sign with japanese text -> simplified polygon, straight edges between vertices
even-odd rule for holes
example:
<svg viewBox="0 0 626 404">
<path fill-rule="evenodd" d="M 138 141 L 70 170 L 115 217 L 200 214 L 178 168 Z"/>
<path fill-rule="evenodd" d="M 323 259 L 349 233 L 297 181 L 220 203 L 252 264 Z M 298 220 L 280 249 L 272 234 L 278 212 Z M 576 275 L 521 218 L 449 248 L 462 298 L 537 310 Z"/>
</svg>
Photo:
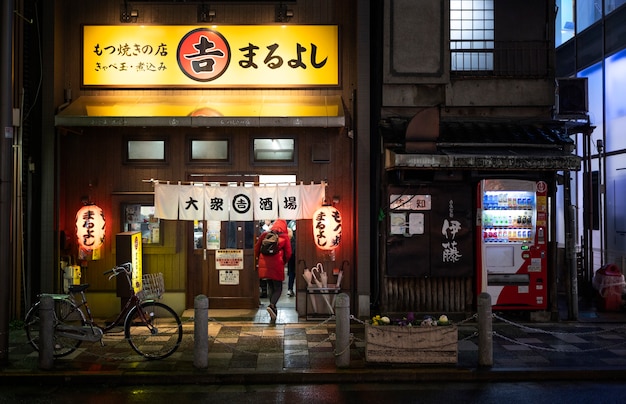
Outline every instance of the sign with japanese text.
<svg viewBox="0 0 626 404">
<path fill-rule="evenodd" d="M 219 273 L 219 284 L 222 285 L 239 285 L 239 271 L 235 270 L 220 270 Z"/>
<path fill-rule="evenodd" d="M 216 269 L 235 270 L 240 270 L 244 269 L 243 262 L 243 250 L 239 249 L 221 249 L 216 251 Z"/>
<path fill-rule="evenodd" d="M 82 70 L 82 85 L 87 86 L 128 87 L 292 87 L 339 86 L 339 56 L 338 25 L 232 25 L 207 27 L 168 25 L 99 26 L 85 25 L 83 29 Z"/>
<path fill-rule="evenodd" d="M 161 219 L 184 220 L 232 221 L 241 220 L 245 221 L 271 219 L 279 217 L 291 220 L 310 218 L 323 202 L 325 194 L 325 184 L 308 184 L 292 185 L 285 187 L 261 186 L 207 186 L 203 184 L 190 185 L 155 183 L 155 217 Z"/>
<path fill-rule="evenodd" d="M 453 187 L 449 184 L 431 184 L 413 188 L 395 185 L 388 188 L 389 212 L 389 233 L 387 249 L 387 275 L 393 276 L 437 277 L 456 277 L 471 276 L 473 272 L 474 257 L 471 189 L 465 184 L 455 183 Z"/>
</svg>

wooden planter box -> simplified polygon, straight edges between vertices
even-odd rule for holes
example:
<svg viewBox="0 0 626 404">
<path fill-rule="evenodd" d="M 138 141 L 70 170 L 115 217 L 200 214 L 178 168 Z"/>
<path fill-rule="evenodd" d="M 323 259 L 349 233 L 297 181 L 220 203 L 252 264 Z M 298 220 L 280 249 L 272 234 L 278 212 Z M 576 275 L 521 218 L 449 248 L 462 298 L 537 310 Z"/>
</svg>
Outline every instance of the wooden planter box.
<svg viewBox="0 0 626 404">
<path fill-rule="evenodd" d="M 458 329 L 455 325 L 445 326 L 421 327 L 415 326 L 411 327 L 390 325 L 380 326 L 365 325 L 366 350 L 366 361 L 370 362 L 393 363 L 456 364 L 458 360 Z"/>
</svg>

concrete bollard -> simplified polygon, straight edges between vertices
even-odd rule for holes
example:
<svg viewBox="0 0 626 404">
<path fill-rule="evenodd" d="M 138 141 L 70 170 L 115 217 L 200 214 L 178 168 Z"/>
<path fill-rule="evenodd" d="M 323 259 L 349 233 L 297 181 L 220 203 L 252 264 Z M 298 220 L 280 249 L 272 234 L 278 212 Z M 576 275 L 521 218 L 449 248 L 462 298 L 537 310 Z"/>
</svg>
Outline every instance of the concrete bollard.
<svg viewBox="0 0 626 404">
<path fill-rule="evenodd" d="M 54 353 L 54 299 L 50 296 L 43 295 L 40 300 L 39 311 L 40 324 L 38 345 L 39 347 L 39 368 L 45 370 L 53 369 Z"/>
<path fill-rule="evenodd" d="M 339 368 L 348 368 L 350 364 L 350 309 L 349 296 L 344 293 L 340 293 L 335 300 L 336 335 L 336 347 L 335 349 L 338 354 L 336 356 L 336 366 Z"/>
<path fill-rule="evenodd" d="M 194 300 L 194 365 L 196 368 L 203 369 L 208 368 L 208 297 L 204 295 L 197 295 Z"/>
<path fill-rule="evenodd" d="M 491 297 L 488 293 L 482 292 L 478 298 L 478 330 L 479 334 L 478 353 L 478 365 L 484 367 L 489 367 L 493 366 L 493 334 Z"/>
</svg>

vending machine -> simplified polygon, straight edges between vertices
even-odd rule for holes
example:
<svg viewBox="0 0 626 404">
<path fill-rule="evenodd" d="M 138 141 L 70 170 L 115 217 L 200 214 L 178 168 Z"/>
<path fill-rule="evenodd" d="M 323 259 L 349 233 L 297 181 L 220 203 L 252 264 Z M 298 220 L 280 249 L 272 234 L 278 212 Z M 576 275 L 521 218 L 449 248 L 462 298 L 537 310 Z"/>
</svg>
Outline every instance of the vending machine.
<svg viewBox="0 0 626 404">
<path fill-rule="evenodd" d="M 479 254 L 477 254 L 477 283 L 478 293 L 486 292 L 490 294 L 493 308 L 499 310 L 541 310 L 547 307 L 548 280 L 547 271 L 547 227 L 548 223 L 547 200 L 547 184 L 543 181 L 535 181 L 511 179 L 486 179 L 479 183 L 477 208 L 477 239 L 480 244 Z"/>
</svg>

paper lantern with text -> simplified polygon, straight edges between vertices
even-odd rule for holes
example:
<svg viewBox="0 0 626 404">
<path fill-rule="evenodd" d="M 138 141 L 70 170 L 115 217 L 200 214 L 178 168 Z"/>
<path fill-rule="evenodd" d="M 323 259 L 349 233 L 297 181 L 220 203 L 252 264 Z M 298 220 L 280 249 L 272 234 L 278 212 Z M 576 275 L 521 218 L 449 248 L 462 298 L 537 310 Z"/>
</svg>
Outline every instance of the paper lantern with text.
<svg viewBox="0 0 626 404">
<path fill-rule="evenodd" d="M 97 249 L 103 245 L 105 237 L 105 225 L 106 223 L 104 213 L 102 209 L 96 205 L 85 205 L 76 213 L 76 232 L 79 248 L 83 250 L 90 251 Z"/>
<path fill-rule="evenodd" d="M 336 249 L 340 244 L 342 233 L 342 221 L 340 211 L 332 206 L 322 206 L 313 214 L 313 233 L 315 244 L 319 249 L 328 251 Z"/>
</svg>

